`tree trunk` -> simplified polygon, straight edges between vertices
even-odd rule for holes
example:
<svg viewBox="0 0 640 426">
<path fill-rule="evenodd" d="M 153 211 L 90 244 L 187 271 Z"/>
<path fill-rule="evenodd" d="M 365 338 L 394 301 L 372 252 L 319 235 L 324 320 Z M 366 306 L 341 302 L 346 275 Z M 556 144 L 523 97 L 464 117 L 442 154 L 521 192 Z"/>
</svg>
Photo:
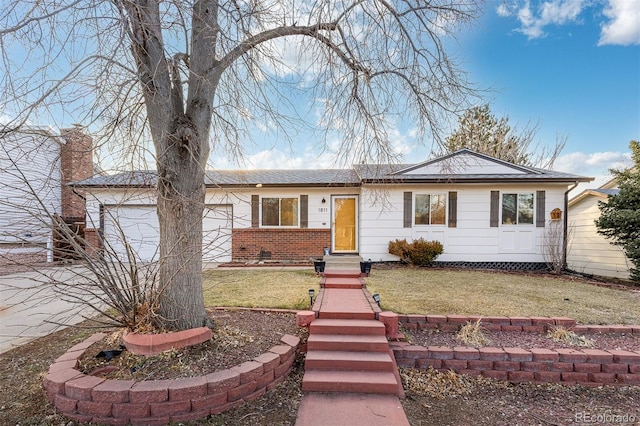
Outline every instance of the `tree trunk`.
<svg viewBox="0 0 640 426">
<path fill-rule="evenodd" d="M 203 156 L 207 158 L 209 149 L 206 141 L 202 142 L 190 125 L 177 125 L 177 129 L 168 139 L 164 153 L 158 156 L 158 199 L 157 206 L 159 222 L 160 248 L 160 268 L 159 272 L 161 291 L 158 309 L 161 325 L 168 329 L 179 330 L 200 327 L 207 324 L 203 298 L 202 281 L 202 220 L 205 194 Z"/>
</svg>

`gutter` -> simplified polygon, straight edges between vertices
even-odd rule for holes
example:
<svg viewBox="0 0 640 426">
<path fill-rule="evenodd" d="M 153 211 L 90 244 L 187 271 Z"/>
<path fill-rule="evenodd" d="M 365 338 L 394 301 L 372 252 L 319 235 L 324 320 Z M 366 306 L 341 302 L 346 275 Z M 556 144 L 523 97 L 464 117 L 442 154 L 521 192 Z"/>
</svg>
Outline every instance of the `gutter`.
<svg viewBox="0 0 640 426">
<path fill-rule="evenodd" d="M 563 269 L 567 270 L 568 241 L 568 219 L 569 197 L 569 192 L 576 188 L 580 181 L 575 181 L 572 185 L 564 194 L 564 210 L 565 212 L 563 224 Z"/>
</svg>

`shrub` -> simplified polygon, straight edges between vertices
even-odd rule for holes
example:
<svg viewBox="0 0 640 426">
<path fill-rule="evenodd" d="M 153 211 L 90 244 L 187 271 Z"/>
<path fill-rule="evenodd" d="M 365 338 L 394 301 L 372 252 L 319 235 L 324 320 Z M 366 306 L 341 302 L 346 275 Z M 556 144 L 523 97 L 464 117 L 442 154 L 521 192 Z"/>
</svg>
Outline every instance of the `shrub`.
<svg viewBox="0 0 640 426">
<path fill-rule="evenodd" d="M 427 241 L 422 238 L 420 238 L 410 243 L 405 240 L 396 240 L 389 243 L 388 249 L 389 253 L 398 256 L 403 260 L 417 266 L 429 266 L 443 251 L 443 245 L 438 241 Z"/>
</svg>

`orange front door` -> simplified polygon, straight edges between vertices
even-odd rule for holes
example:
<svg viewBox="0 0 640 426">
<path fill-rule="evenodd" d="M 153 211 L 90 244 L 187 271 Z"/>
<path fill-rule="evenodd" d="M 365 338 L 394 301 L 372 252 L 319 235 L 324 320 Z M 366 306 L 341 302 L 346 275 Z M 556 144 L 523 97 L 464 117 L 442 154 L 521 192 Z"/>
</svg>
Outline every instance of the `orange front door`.
<svg viewBox="0 0 640 426">
<path fill-rule="evenodd" d="M 354 253 L 358 251 L 357 212 L 358 205 L 357 200 L 357 196 L 333 196 L 332 231 L 332 252 L 341 253 Z"/>
</svg>

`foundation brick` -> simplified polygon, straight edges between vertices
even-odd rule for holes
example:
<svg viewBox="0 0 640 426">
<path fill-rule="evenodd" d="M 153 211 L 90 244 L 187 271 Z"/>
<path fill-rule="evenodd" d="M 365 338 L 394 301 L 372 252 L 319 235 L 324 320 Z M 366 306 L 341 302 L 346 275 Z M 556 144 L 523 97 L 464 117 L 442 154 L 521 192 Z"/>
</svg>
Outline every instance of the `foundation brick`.
<svg viewBox="0 0 640 426">
<path fill-rule="evenodd" d="M 640 374 L 640 365 L 629 365 L 629 373 L 634 374 Z"/>
<path fill-rule="evenodd" d="M 575 319 L 570 318 L 566 317 L 552 317 L 552 318 L 557 326 L 561 326 L 566 328 L 570 328 L 576 325 L 576 323 Z"/>
<path fill-rule="evenodd" d="M 267 372 L 256 381 L 257 383 L 257 388 L 260 388 L 265 387 L 274 380 L 275 375 L 274 374 L 274 370 L 270 370 L 272 371 Z"/>
<path fill-rule="evenodd" d="M 54 405 L 58 411 L 64 413 L 68 413 L 75 412 L 77 407 L 78 400 L 70 398 L 60 394 L 54 394 Z"/>
<path fill-rule="evenodd" d="M 427 322 L 427 320 L 426 316 L 422 315 L 410 314 L 408 315 L 406 315 L 407 322 L 410 323 L 420 323 Z"/>
<path fill-rule="evenodd" d="M 500 331 L 502 330 L 502 326 L 499 324 L 487 323 L 483 323 L 483 329 L 485 329 L 487 331 Z"/>
<path fill-rule="evenodd" d="M 594 382 L 606 384 L 612 384 L 616 382 L 616 374 L 612 373 L 590 373 L 589 376 L 589 381 Z"/>
<path fill-rule="evenodd" d="M 546 327 L 553 326 L 555 325 L 555 321 L 552 319 L 548 317 L 530 317 L 531 321 L 531 324 L 535 326 L 542 326 L 546 328 Z"/>
<path fill-rule="evenodd" d="M 610 333 L 623 334 L 632 334 L 632 330 L 630 326 L 620 325 L 610 325 L 609 328 Z"/>
<path fill-rule="evenodd" d="M 400 358 L 396 358 L 396 364 L 401 367 L 414 368 L 416 367 L 416 361 L 419 361 L 419 359 L 413 358 L 406 358 L 402 357 Z"/>
<path fill-rule="evenodd" d="M 501 328 L 502 331 L 507 332 L 521 332 L 523 331 L 522 326 L 512 325 L 502 325 Z"/>
<path fill-rule="evenodd" d="M 460 315 L 447 315 L 447 321 L 448 323 L 457 324 L 464 324 L 470 321 L 468 316 Z"/>
<path fill-rule="evenodd" d="M 270 348 L 269 351 L 270 352 L 274 353 L 280 356 L 280 362 L 282 363 L 286 361 L 291 355 L 293 353 L 293 349 L 290 346 L 286 345 L 277 345 Z"/>
<path fill-rule="evenodd" d="M 203 397 L 197 398 L 191 400 L 192 409 L 196 411 L 205 410 L 205 409 L 209 410 L 212 408 L 222 406 L 228 402 L 227 397 L 227 391 L 216 394 L 208 395 Z"/>
<path fill-rule="evenodd" d="M 427 315 L 426 318 L 426 323 L 442 324 L 447 322 L 447 316 L 443 315 Z"/>
<path fill-rule="evenodd" d="M 297 348 L 299 346 L 300 342 L 300 338 L 296 336 L 286 334 L 281 337 L 280 341 L 285 344 L 293 348 Z"/>
<path fill-rule="evenodd" d="M 544 333 L 546 330 L 545 326 L 537 325 L 532 325 L 528 326 L 522 326 L 523 332 L 534 333 Z"/>
<path fill-rule="evenodd" d="M 53 396 L 57 394 L 64 394 L 65 390 L 65 382 L 84 376 L 81 372 L 74 369 L 66 369 L 61 371 L 55 372 L 51 372 L 46 375 L 43 381 L 43 385 L 47 391 L 50 400 L 52 400 Z"/>
<path fill-rule="evenodd" d="M 510 318 L 501 316 L 489 316 L 483 318 L 483 322 L 484 322 L 501 325 L 511 325 Z"/>
<path fill-rule="evenodd" d="M 241 364 L 237 366 L 231 368 L 232 371 L 237 371 L 240 375 L 240 383 L 243 384 L 255 381 L 261 377 L 264 373 L 262 364 L 254 361 L 249 361 Z M 282 362 L 282 356 L 281 359 Z"/>
</svg>

